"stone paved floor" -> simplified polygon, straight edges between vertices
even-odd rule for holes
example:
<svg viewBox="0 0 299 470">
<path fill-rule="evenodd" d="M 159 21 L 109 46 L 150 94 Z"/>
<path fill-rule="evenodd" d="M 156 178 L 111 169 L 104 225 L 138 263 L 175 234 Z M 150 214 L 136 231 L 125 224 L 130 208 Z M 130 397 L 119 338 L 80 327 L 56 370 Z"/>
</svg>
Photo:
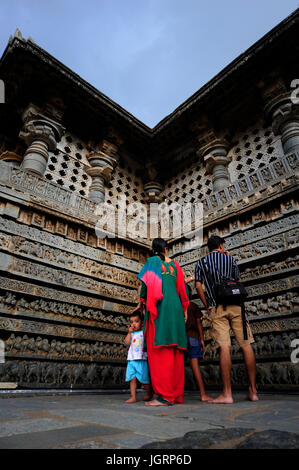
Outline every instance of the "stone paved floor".
<svg viewBox="0 0 299 470">
<path fill-rule="evenodd" d="M 147 408 L 142 401 L 129 405 L 124 402 L 129 394 L 99 394 L 36 396 L 0 397 L 0 449 L 77 448 L 120 449 L 136 449 L 155 441 L 163 441 L 179 437 L 191 431 L 219 430 L 229 428 L 246 428 L 246 429 L 287 431 L 299 434 L 299 395 L 274 395 L 266 394 L 260 395 L 260 402 L 252 403 L 244 400 L 245 393 L 234 393 L 235 403 L 231 405 L 215 405 L 199 402 L 197 392 L 185 393 L 185 404 L 169 407 Z M 142 392 L 138 395 L 141 399 Z M 214 392 L 210 396 L 216 396 Z"/>
</svg>

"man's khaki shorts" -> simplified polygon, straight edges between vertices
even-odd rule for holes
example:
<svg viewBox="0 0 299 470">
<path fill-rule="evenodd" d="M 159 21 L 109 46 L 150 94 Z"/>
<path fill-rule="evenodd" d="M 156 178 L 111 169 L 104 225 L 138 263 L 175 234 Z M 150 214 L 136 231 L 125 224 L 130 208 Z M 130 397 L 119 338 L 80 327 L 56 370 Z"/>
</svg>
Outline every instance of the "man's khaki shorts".
<svg viewBox="0 0 299 470">
<path fill-rule="evenodd" d="M 222 305 L 218 305 L 217 309 L 216 311 L 216 307 L 212 307 L 210 311 L 209 315 L 211 322 L 211 335 L 215 342 L 217 346 L 231 346 L 230 331 L 230 326 L 240 347 L 253 343 L 254 341 L 253 335 L 247 319 L 246 318 L 248 340 L 244 340 L 242 320 L 241 311 L 241 307 L 236 305 L 228 305 L 224 311 Z"/>
</svg>

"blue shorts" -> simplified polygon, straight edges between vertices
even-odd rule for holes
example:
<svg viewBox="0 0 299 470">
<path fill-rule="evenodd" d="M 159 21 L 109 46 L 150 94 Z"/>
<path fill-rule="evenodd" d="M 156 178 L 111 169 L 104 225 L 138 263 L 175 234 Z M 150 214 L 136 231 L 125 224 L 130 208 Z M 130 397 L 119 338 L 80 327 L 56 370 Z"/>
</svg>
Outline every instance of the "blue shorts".
<svg viewBox="0 0 299 470">
<path fill-rule="evenodd" d="M 126 374 L 126 382 L 131 381 L 135 376 L 139 382 L 143 384 L 150 384 L 150 381 L 148 365 L 147 360 L 129 360 L 127 365 Z"/>
<path fill-rule="evenodd" d="M 203 357 L 201 345 L 200 340 L 195 338 L 189 337 L 187 337 L 188 346 L 188 350 L 189 351 L 185 352 L 185 359 L 191 359 L 195 358 L 202 359 Z"/>
</svg>

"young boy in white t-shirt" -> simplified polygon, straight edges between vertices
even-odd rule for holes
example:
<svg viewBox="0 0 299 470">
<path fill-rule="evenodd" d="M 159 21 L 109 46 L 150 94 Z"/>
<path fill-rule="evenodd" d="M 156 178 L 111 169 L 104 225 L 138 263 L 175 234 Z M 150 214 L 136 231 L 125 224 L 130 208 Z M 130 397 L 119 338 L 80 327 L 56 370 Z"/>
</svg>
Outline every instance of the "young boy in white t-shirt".
<svg viewBox="0 0 299 470">
<path fill-rule="evenodd" d="M 144 385 L 144 387 L 147 393 L 143 398 L 144 402 L 151 399 L 153 395 L 150 380 L 147 359 L 147 353 L 143 351 L 143 340 L 144 342 L 142 327 L 142 316 L 140 311 L 134 311 L 129 317 L 130 323 L 128 329 L 129 331 L 124 341 L 124 345 L 129 346 L 128 357 L 127 356 L 128 363 L 126 373 L 126 382 L 130 381 L 130 387 L 131 397 L 125 403 L 134 403 L 137 401 L 136 396 L 137 380 Z"/>
</svg>

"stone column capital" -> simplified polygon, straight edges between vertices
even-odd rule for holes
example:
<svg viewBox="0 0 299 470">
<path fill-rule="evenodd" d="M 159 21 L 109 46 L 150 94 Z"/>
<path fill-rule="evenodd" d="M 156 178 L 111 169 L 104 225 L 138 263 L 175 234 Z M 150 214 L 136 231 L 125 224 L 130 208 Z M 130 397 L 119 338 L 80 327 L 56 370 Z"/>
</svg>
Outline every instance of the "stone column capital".
<svg viewBox="0 0 299 470">
<path fill-rule="evenodd" d="M 225 149 L 221 149 L 219 148 L 212 151 L 204 156 L 204 164 L 205 162 L 207 172 L 211 174 L 213 173 L 213 170 L 216 165 L 220 165 L 227 166 L 231 161 L 231 157 L 229 158 Z"/>
<path fill-rule="evenodd" d="M 105 198 L 105 184 L 108 184 L 111 178 L 111 174 L 117 165 L 119 159 L 118 150 L 118 145 L 114 142 L 113 144 L 110 140 L 103 139 L 87 156 L 90 166 L 86 168 L 86 173 L 93 179 L 89 191 L 89 198 L 94 200 L 97 202 L 103 202 Z M 119 139 L 119 145 L 121 142 Z"/>
<path fill-rule="evenodd" d="M 65 132 L 65 128 L 58 122 L 40 113 L 38 108 L 31 103 L 23 113 L 24 128 L 19 132 L 19 137 L 24 140 L 28 147 L 25 153 L 22 166 L 26 169 L 37 173 L 43 175 L 46 169 L 49 155 L 48 151 L 54 151 L 64 132 Z"/>
<path fill-rule="evenodd" d="M 51 127 L 42 121 L 36 122 L 31 121 L 27 124 L 25 124 L 23 130 L 19 133 L 19 137 L 29 146 L 35 141 L 38 140 L 42 141 L 47 144 L 49 150 L 53 152 L 56 148 L 57 141 L 56 143 L 55 135 Z"/>
<path fill-rule="evenodd" d="M 118 146 L 107 140 L 103 139 L 100 144 L 97 145 L 95 150 L 93 150 L 86 156 L 91 166 L 85 170 L 91 177 L 96 176 L 102 176 L 107 184 L 110 180 L 111 174 L 114 169 L 117 165 L 119 158 L 118 153 Z"/>
<path fill-rule="evenodd" d="M 160 195 L 163 189 L 163 185 L 159 181 L 159 172 L 157 166 L 155 162 L 150 161 L 145 164 L 144 183 L 144 191 L 146 195 L 146 201 L 150 203 L 159 203 L 163 200 Z"/>
<path fill-rule="evenodd" d="M 264 109 L 265 109 L 266 116 L 272 120 L 272 128 L 275 135 L 278 135 L 282 133 L 282 129 L 285 123 L 289 121 L 299 121 L 299 106 L 292 101 L 290 92 L 285 92 L 273 98 L 267 102 Z"/>
<path fill-rule="evenodd" d="M 42 140 L 48 145 L 51 151 L 55 150 L 57 144 L 60 140 L 65 131 L 65 129 L 59 122 L 55 121 L 49 117 L 44 115 L 40 113 L 38 108 L 33 105 L 29 105 L 22 115 L 24 126 L 23 130 L 20 131 L 19 137 L 25 141 L 27 145 L 30 145 L 35 139 Z"/>
<path fill-rule="evenodd" d="M 196 153 L 199 158 L 204 161 L 208 173 L 212 174 L 213 190 L 216 191 L 222 189 L 230 184 L 229 174 L 227 168 L 230 160 L 227 155 L 230 145 L 225 136 L 229 134 L 225 129 L 218 131 L 216 131 L 209 120 L 205 115 L 202 115 L 201 120 L 193 124 L 192 128 L 197 134 L 197 138 L 199 145 L 199 147 Z"/>
<path fill-rule="evenodd" d="M 203 146 L 202 146 L 197 153 L 203 159 L 206 166 L 206 171 L 212 175 L 213 187 L 214 191 L 217 191 L 225 187 L 230 184 L 230 180 L 228 170 L 228 165 L 231 160 L 228 155 L 229 144 L 226 139 L 222 138 L 215 138 Z"/>
<path fill-rule="evenodd" d="M 144 186 L 144 191 L 146 195 L 146 198 L 147 202 L 154 203 L 159 203 L 162 201 L 162 197 L 160 195 L 163 189 L 163 186 L 159 183 L 155 181 L 148 181 Z"/>
<path fill-rule="evenodd" d="M 213 138 L 215 139 L 211 140 L 207 143 L 199 148 L 197 154 L 203 156 L 204 160 L 207 155 L 211 154 L 215 156 L 219 156 L 219 158 L 223 156 L 226 156 L 228 152 L 230 146 L 227 140 L 223 138 Z"/>
<path fill-rule="evenodd" d="M 223 138 L 217 138 L 214 134 L 214 138 L 207 141 L 205 138 L 204 144 L 197 150 L 197 155 L 202 158 L 207 168 L 207 171 L 212 172 L 214 166 L 218 164 L 227 165 L 232 161 L 227 156 L 228 150 L 230 146 L 227 140 Z"/>
<path fill-rule="evenodd" d="M 288 91 L 282 79 L 278 78 L 269 85 L 262 82 L 259 85 L 265 104 L 264 110 L 267 119 L 269 119 L 272 124 L 272 128 L 274 135 L 281 135 L 281 141 L 284 152 L 286 154 L 290 152 L 299 150 L 299 105 L 296 100 L 292 97 L 292 91 Z"/>
<path fill-rule="evenodd" d="M 210 153 L 219 148 L 224 148 L 227 154 L 230 145 L 226 137 L 229 133 L 227 129 L 216 130 L 213 125 L 206 116 L 202 116 L 201 120 L 194 122 L 191 127 L 192 131 L 196 133 L 196 138 L 198 142 L 199 146 L 198 145 L 197 155 L 202 158 L 209 153 Z"/>
<path fill-rule="evenodd" d="M 89 161 L 92 166 L 86 168 L 86 173 L 92 178 L 97 177 L 101 177 L 106 184 L 108 184 L 111 178 L 111 174 L 114 168 L 114 167 L 108 159 L 102 158 L 92 158 L 92 159 L 87 157 Z"/>
</svg>

